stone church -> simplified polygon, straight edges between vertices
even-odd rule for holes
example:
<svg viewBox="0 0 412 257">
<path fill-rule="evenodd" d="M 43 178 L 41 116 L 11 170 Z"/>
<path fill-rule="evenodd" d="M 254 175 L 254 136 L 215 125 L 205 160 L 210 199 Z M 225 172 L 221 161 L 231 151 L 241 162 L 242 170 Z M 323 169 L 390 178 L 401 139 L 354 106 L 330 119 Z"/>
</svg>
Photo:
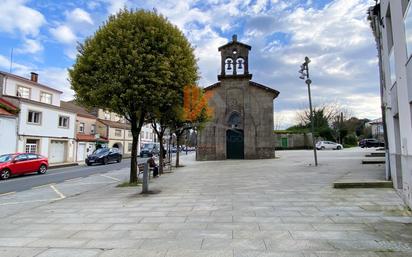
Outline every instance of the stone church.
<svg viewBox="0 0 412 257">
<path fill-rule="evenodd" d="M 209 105 L 213 111 L 213 115 L 212 120 L 207 123 L 204 129 L 199 132 L 197 144 L 198 145 L 196 159 L 203 160 L 246 159 L 254 159 L 275 158 L 273 127 L 274 129 L 273 110 L 273 101 L 279 95 L 278 91 L 264 85 L 251 81 L 253 75 L 249 73 L 249 53 L 251 46 L 245 44 L 237 41 L 237 36 L 233 35 L 232 41 L 218 48 L 221 54 L 221 73 L 218 77 L 218 82 L 205 88 L 212 96 L 209 101 Z"/>
</svg>

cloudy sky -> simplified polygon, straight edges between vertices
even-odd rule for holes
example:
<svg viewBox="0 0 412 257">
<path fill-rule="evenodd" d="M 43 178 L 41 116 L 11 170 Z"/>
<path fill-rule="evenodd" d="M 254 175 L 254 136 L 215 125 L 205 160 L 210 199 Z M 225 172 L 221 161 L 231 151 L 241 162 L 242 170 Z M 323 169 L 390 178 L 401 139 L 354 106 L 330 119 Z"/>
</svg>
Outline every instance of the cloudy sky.
<svg viewBox="0 0 412 257">
<path fill-rule="evenodd" d="M 67 69 L 74 63 L 76 55 L 76 44 L 92 34 L 109 16 L 124 6 L 131 8 L 155 9 L 167 17 L 183 31 L 195 48 L 201 75 L 199 85 L 206 86 L 215 82 L 220 68 L 218 47 L 228 42 L 233 34 L 237 34 L 239 40 L 252 46 L 249 68 L 254 81 L 267 85 L 280 91 L 280 96 L 275 102 L 275 117 L 281 117 L 282 128 L 294 123 L 295 111 L 307 107 L 307 91 L 304 82 L 298 78 L 298 70 L 305 56 L 311 57 L 312 94 L 315 105 L 332 102 L 348 108 L 358 117 L 371 119 L 380 117 L 378 71 L 375 44 L 366 17 L 367 8 L 374 4 L 374 0 L 68 0 L 64 1 L 48 0 L 1 0 L 0 5 L 0 70 L 9 71 L 11 51 L 13 48 L 13 73 L 28 77 L 31 70 L 39 73 L 39 81 L 64 91 L 63 99 L 71 99 L 73 94 L 67 79 Z"/>
</svg>

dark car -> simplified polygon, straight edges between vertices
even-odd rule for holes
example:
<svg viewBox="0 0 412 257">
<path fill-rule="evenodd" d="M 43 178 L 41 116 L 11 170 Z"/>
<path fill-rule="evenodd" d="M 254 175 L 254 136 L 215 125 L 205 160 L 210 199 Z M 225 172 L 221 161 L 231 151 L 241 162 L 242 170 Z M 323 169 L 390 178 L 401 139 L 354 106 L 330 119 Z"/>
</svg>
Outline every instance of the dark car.
<svg viewBox="0 0 412 257">
<path fill-rule="evenodd" d="M 111 162 L 116 162 L 120 163 L 122 159 L 122 155 L 119 150 L 118 148 L 101 148 L 97 149 L 90 155 L 86 158 L 85 163 L 89 166 L 95 163 L 99 163 L 105 165 Z"/>
<path fill-rule="evenodd" d="M 147 144 L 143 144 L 142 148 L 140 151 L 140 156 L 141 158 L 146 157 L 151 157 L 155 155 L 158 155 L 160 151 L 160 144 L 156 143 L 145 143 Z"/>
<path fill-rule="evenodd" d="M 385 145 L 384 143 L 372 138 L 373 139 L 363 139 L 359 142 L 359 146 L 362 148 L 377 147 L 383 147 Z"/>
<path fill-rule="evenodd" d="M 45 174 L 49 165 L 46 157 L 37 154 L 31 153 L 16 153 L 12 154 L 8 154 L 0 155 L 0 179 L 7 179 L 13 175 L 23 175 L 23 174 L 36 172 L 40 174 Z"/>
</svg>

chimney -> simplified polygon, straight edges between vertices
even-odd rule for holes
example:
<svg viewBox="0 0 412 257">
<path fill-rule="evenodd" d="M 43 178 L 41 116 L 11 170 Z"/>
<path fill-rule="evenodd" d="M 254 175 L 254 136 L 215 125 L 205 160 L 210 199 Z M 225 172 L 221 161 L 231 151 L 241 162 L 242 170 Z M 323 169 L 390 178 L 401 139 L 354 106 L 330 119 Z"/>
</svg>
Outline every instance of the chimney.
<svg viewBox="0 0 412 257">
<path fill-rule="evenodd" d="M 232 41 L 235 42 L 237 42 L 237 36 L 235 33 L 232 37 Z"/>
<path fill-rule="evenodd" d="M 38 74 L 34 72 L 31 72 L 31 81 L 32 81 L 37 83 L 38 81 Z"/>
</svg>

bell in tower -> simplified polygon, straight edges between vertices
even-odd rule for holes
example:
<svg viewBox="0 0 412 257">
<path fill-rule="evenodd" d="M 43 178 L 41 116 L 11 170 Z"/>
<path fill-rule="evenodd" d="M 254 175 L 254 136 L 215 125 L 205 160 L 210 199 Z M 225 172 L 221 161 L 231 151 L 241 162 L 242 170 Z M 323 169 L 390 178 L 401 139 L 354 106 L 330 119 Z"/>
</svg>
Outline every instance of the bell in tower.
<svg viewBox="0 0 412 257">
<path fill-rule="evenodd" d="M 219 81 L 223 78 L 242 77 L 251 79 L 253 75 L 249 73 L 248 59 L 249 51 L 251 50 L 251 46 L 245 44 L 237 41 L 237 35 L 232 35 L 232 41 L 218 48 L 221 53 L 221 74 L 217 76 Z"/>
</svg>

